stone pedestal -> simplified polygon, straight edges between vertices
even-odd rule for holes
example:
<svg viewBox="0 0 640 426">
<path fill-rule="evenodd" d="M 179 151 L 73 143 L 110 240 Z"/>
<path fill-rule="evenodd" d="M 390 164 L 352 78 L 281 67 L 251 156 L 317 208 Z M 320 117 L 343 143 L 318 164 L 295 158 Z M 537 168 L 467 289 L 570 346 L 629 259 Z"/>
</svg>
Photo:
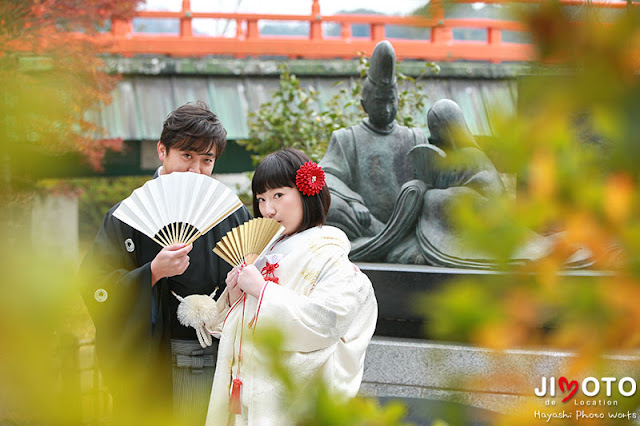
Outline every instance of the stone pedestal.
<svg viewBox="0 0 640 426">
<path fill-rule="evenodd" d="M 575 416 L 577 411 L 585 409 L 586 402 L 624 400 L 617 391 L 618 382 L 613 383 L 612 399 L 606 396 L 605 382 L 601 382 L 601 392 L 593 398 L 584 395 L 581 389 L 569 402 L 561 402 L 565 395 L 558 386 L 559 378 L 565 376 L 569 382 L 576 380 L 581 384 L 586 377 L 615 377 L 617 381 L 627 376 L 640 383 L 640 352 L 602 356 L 601 370 L 578 373 L 568 368 L 576 354 L 544 348 L 515 348 L 499 351 L 475 347 L 464 344 L 436 341 L 425 334 L 423 317 L 413 305 L 416 299 L 425 294 L 436 291 L 456 279 L 500 275 L 499 271 L 455 269 L 415 265 L 402 265 L 359 263 L 358 267 L 370 277 L 374 287 L 379 307 L 379 320 L 374 337 L 367 351 L 361 394 L 383 400 L 400 399 L 410 408 L 409 420 L 417 424 L 430 424 L 438 418 L 452 424 L 490 424 L 500 415 L 520 414 L 532 424 L 546 421 L 545 415 L 561 409 Z M 535 389 L 540 387 L 544 377 L 548 381 L 551 376 L 555 381 L 555 396 L 536 397 Z M 562 274 L 578 278 L 600 273 L 586 270 L 564 271 Z M 612 407 L 600 406 L 596 411 L 603 412 Z M 636 418 L 640 420 L 640 413 L 636 407 Z"/>
<path fill-rule="evenodd" d="M 416 303 L 425 294 L 436 292 L 455 280 L 492 277 L 497 277 L 505 273 L 500 271 L 437 267 L 420 265 L 387 264 L 379 263 L 363 263 L 355 263 L 372 281 L 378 303 L 379 313 L 378 322 L 375 335 L 379 336 L 417 338 L 431 338 L 425 331 L 425 319 Z M 603 275 L 603 272 L 583 270 L 569 270 L 561 272 L 563 276 L 579 277 Z"/>
<path fill-rule="evenodd" d="M 422 296 L 438 290 L 455 279 L 481 275 L 490 275 L 501 274 L 496 271 L 461 269 L 415 265 L 372 263 L 362 263 L 356 264 L 372 281 L 378 303 L 379 311 L 378 323 L 375 334 L 380 336 L 416 338 L 425 338 L 424 317 L 418 310 L 414 303 Z"/>
<path fill-rule="evenodd" d="M 546 413 L 558 408 L 573 412 L 585 408 L 579 404 L 601 400 L 604 402 L 625 399 L 618 394 L 618 381 L 626 376 L 640 382 L 640 353 L 617 354 L 602 357 L 602 371 L 593 371 L 581 376 L 571 372 L 567 367 L 575 353 L 548 350 L 514 349 L 499 351 L 458 344 L 452 344 L 415 339 L 382 337 L 374 336 L 366 355 L 364 376 L 360 391 L 362 395 L 385 399 L 400 399 L 409 405 L 414 412 L 414 420 L 425 421 L 427 413 L 421 413 L 420 406 L 430 406 L 432 410 L 443 410 L 445 419 L 449 415 L 447 408 L 459 406 L 467 410 L 467 419 L 482 422 L 498 415 L 521 414 L 531 417 L 531 423 L 536 423 L 536 412 Z M 581 384 L 586 377 L 615 377 L 611 398 L 607 397 L 605 384 L 601 383 L 601 391 L 594 397 L 586 397 L 581 390 L 570 400 L 565 403 L 561 401 L 567 394 L 556 388 L 555 396 L 537 397 L 534 390 L 541 387 L 542 378 L 555 377 L 556 382 L 563 374 L 570 381 L 575 379 Z M 546 406 L 546 401 L 556 401 L 555 407 Z"/>
</svg>

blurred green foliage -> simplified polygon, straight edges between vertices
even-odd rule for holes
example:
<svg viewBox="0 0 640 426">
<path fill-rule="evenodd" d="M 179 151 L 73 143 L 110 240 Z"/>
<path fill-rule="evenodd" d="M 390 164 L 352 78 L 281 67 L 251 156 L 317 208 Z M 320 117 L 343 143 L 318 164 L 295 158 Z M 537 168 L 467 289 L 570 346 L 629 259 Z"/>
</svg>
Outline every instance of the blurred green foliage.
<svg viewBox="0 0 640 426">
<path fill-rule="evenodd" d="M 640 8 L 632 5 L 613 14 L 607 13 L 607 22 L 602 22 L 600 10 L 586 2 L 582 4 L 580 13 L 549 0 L 536 6 L 518 7 L 512 11 L 531 31 L 539 62 L 532 65 L 532 75 L 520 77 L 518 91 L 518 115 L 514 117 L 498 114 L 492 120 L 498 124 L 494 139 L 488 139 L 485 146 L 518 180 L 515 202 L 506 197 L 481 205 L 473 204 L 471 199 L 460 199 L 452 217 L 467 244 L 489 253 L 501 263 L 501 273 L 454 282 L 438 293 L 425 296 L 420 308 L 428 317 L 429 334 L 439 339 L 462 341 L 487 348 L 543 348 L 575 352 L 577 356 L 561 371 L 544 371 L 545 376 L 572 374 L 578 377 L 610 375 L 614 366 L 603 361 L 604 354 L 637 352 L 640 346 L 640 201 L 638 189 L 640 182 L 640 81 L 638 77 L 639 55 Z M 516 264 L 510 261 L 521 246 L 531 237 L 530 229 L 550 238 L 550 253 L 539 261 Z M 593 264 L 588 272 L 567 270 L 567 262 L 580 249 L 588 250 Z M 531 411 L 523 408 L 521 416 L 502 424 L 525 424 L 531 421 Z M 640 402 L 637 394 L 621 402 L 633 410 Z M 519 378 L 505 374 L 510 383 L 518 383 Z M 521 394 L 531 394 L 533 389 L 522 387 Z"/>
<path fill-rule="evenodd" d="M 80 424 L 86 407 L 80 390 L 81 368 L 78 358 L 78 343 L 92 339 L 92 326 L 76 291 L 75 266 L 76 260 L 34 250 L 26 239 L 14 241 L 11 245 L 4 245 L 0 253 L 0 267 L 3 271 L 3 284 L 0 288 L 0 338 L 3 342 L 0 354 L 0 424 Z M 6 236 L 8 224 L 2 222 L 0 230 Z"/>
</svg>

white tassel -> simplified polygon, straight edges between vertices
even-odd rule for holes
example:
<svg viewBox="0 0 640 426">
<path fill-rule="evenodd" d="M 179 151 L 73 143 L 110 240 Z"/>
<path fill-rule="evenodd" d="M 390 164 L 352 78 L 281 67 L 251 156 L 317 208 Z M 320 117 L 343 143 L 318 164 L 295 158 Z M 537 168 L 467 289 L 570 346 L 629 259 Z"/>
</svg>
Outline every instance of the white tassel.
<svg viewBox="0 0 640 426">
<path fill-rule="evenodd" d="M 177 318 L 183 326 L 195 328 L 199 342 L 203 348 L 212 344 L 212 339 L 210 333 L 206 330 L 213 330 L 219 327 L 224 318 L 226 307 L 226 302 L 217 303 L 213 298 L 217 291 L 217 287 L 211 295 L 190 295 L 183 298 L 172 291 L 175 297 L 181 302 L 178 307 L 177 312 Z M 227 292 L 225 288 L 219 300 L 226 297 Z"/>
</svg>

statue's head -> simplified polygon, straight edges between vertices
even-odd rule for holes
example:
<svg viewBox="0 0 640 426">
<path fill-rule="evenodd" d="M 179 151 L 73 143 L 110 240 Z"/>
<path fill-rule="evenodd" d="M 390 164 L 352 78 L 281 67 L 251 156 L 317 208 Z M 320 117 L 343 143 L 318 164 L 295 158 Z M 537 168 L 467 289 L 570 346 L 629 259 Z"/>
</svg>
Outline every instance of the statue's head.
<svg viewBox="0 0 640 426">
<path fill-rule="evenodd" d="M 478 146 L 466 123 L 462 110 L 457 103 L 449 99 L 442 99 L 435 102 L 429 110 L 427 114 L 427 123 L 430 133 L 429 139 L 431 143 L 446 151 L 450 149 L 456 149 L 466 147 L 476 147 Z"/>
<path fill-rule="evenodd" d="M 391 43 L 385 40 L 377 44 L 370 59 L 370 65 L 368 75 L 364 83 L 361 103 L 363 108 L 369 117 L 369 121 L 373 126 L 382 130 L 387 128 L 394 122 L 397 112 L 398 99 L 397 94 L 397 86 L 395 74 L 395 53 Z"/>
</svg>

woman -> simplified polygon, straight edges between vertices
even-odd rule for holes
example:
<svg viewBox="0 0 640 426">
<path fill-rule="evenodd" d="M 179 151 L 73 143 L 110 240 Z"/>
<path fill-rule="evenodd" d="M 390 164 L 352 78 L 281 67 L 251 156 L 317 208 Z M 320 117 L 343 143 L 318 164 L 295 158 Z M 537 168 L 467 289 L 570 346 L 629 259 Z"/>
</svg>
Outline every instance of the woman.
<svg viewBox="0 0 640 426">
<path fill-rule="evenodd" d="M 271 374 L 264 358 L 251 343 L 251 333 L 258 333 L 275 325 L 285 336 L 282 358 L 292 376 L 302 384 L 319 374 L 333 391 L 348 398 L 356 395 L 362 378 L 365 352 L 375 328 L 377 317 L 377 304 L 371 282 L 348 258 L 350 246 L 346 235 L 339 229 L 324 225 L 330 202 L 330 195 L 324 181 L 324 172 L 301 151 L 287 149 L 268 155 L 257 168 L 252 183 L 254 216 L 276 219 L 285 229 L 282 235 L 256 264 L 236 267 L 228 275 L 226 281 L 229 293 L 229 311 L 218 329 L 220 341 L 217 365 L 206 424 L 285 424 L 289 422 L 283 386 Z"/>
</svg>

